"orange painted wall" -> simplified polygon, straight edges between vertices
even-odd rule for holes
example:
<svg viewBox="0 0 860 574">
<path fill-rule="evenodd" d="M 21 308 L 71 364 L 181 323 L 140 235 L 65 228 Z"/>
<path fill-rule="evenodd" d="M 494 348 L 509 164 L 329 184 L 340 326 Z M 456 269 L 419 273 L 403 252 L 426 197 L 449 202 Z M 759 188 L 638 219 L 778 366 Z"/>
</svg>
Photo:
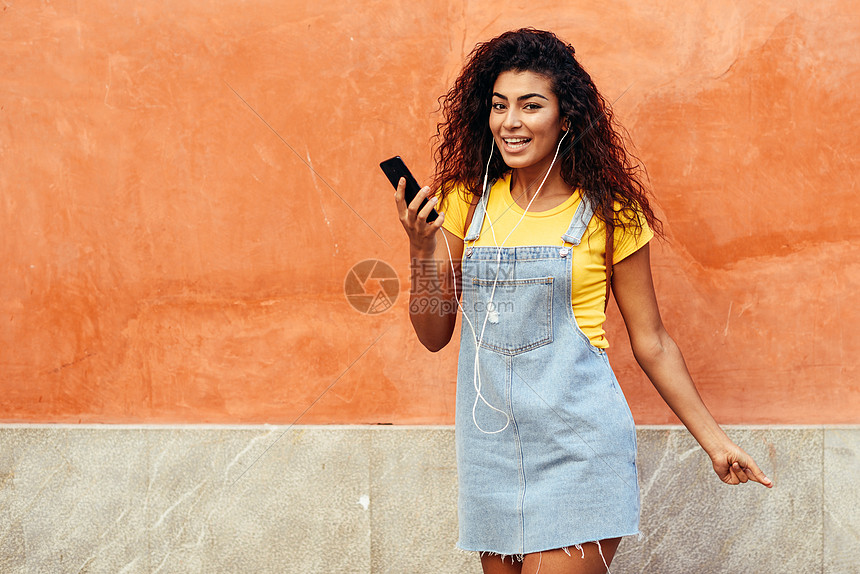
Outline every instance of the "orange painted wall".
<svg viewBox="0 0 860 574">
<path fill-rule="evenodd" d="M 434 132 L 436 103 L 473 45 L 507 29 L 529 25 L 552 29 L 570 41 L 627 128 L 647 168 L 670 239 L 655 248 L 655 276 L 665 321 L 680 343 L 701 390 L 721 423 L 860 423 L 857 183 L 860 7 L 853 3 L 667 1 L 620 2 L 604 6 L 591 2 L 296 2 L 0 2 L 0 420 L 13 422 L 452 423 L 456 348 L 433 355 L 419 346 L 406 317 L 408 281 L 406 240 L 396 218 L 391 191 L 375 164 L 393 154 L 403 155 L 421 180 L 432 172 L 429 138 Z M 356 313 L 342 292 L 349 267 L 371 257 L 391 263 L 401 278 L 401 294 L 390 311 L 374 315 Z M 634 365 L 616 311 L 610 322 L 612 358 L 639 424 L 676 420 Z"/>
</svg>

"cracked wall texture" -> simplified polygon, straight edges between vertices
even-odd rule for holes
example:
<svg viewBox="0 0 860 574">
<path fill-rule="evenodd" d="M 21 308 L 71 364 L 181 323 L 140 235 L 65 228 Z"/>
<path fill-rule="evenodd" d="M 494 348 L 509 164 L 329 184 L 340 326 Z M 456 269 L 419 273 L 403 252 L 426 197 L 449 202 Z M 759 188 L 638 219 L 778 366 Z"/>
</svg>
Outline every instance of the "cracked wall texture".
<svg viewBox="0 0 860 574">
<path fill-rule="evenodd" d="M 682 348 L 699 387 L 721 423 L 858 423 L 858 261 L 857 174 L 860 5 L 848 2 L 669 2 L 434 2 L 191 2 L 129 4 L 97 2 L 0 3 L 0 224 L 3 230 L 0 273 L 0 420 L 48 422 L 213 422 L 450 424 L 453 420 L 456 343 L 435 356 L 421 348 L 407 320 L 408 268 L 406 240 L 396 217 L 391 191 L 376 163 L 401 154 L 422 182 L 433 170 L 428 138 L 436 131 L 436 98 L 446 90 L 472 46 L 507 29 L 530 26 L 552 29 L 571 43 L 626 127 L 645 166 L 669 237 L 652 250 L 655 279 L 665 321 Z M 385 313 L 366 315 L 353 310 L 344 294 L 344 279 L 355 262 L 377 258 L 392 264 L 400 279 L 399 297 Z M 639 424 L 676 420 L 635 366 L 616 310 L 608 321 L 613 361 Z"/>
</svg>

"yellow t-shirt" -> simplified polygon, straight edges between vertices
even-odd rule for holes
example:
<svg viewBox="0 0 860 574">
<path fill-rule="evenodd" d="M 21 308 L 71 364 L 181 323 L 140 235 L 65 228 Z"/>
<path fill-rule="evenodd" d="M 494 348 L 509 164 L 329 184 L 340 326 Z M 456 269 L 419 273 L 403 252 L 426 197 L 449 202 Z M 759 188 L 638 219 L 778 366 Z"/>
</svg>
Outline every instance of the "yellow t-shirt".
<svg viewBox="0 0 860 574">
<path fill-rule="evenodd" d="M 564 245 L 561 237 L 566 231 L 581 200 L 580 194 L 576 191 L 560 205 L 547 211 L 535 212 L 530 210 L 516 226 L 524 211 L 512 198 L 510 190 L 510 172 L 493 184 L 488 200 L 487 213 L 495 231 L 495 240 L 486 220 L 475 246 L 492 247 L 502 243 L 508 237 L 503 247 L 514 247 L 532 245 Z M 596 217 L 592 217 L 579 245 L 571 247 L 574 284 L 571 304 L 578 326 L 595 347 L 608 348 L 609 344 L 603 331 L 606 284 L 605 247 L 605 225 Z M 444 228 L 461 239 L 465 237 L 465 223 L 469 206 L 469 196 L 460 188 L 454 188 L 438 209 L 445 213 Z M 640 215 L 642 230 L 638 235 L 616 225 L 613 252 L 613 265 L 636 251 L 653 238 L 653 232 L 644 220 Z M 516 225 L 514 232 L 507 236 Z"/>
</svg>

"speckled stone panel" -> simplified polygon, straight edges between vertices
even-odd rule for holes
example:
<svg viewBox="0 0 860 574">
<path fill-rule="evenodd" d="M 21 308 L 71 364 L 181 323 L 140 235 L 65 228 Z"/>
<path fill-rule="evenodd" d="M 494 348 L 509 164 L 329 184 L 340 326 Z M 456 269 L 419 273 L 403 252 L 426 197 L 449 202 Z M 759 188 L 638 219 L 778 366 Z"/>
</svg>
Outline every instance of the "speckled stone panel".
<svg viewBox="0 0 860 574">
<path fill-rule="evenodd" d="M 370 491 L 369 474 L 370 434 L 364 430 L 286 429 L 273 427 L 269 430 L 167 430 L 150 432 L 151 440 L 146 522 L 149 526 L 149 556 L 152 569 L 161 572 L 363 572 L 369 569 L 370 526 L 368 509 L 361 504 Z"/>
<path fill-rule="evenodd" d="M 0 572 L 14 574 L 50 572 L 125 573 L 291 572 L 378 573 L 480 573 L 478 558 L 457 552 L 456 471 L 452 428 L 340 427 L 155 428 L 0 426 Z M 686 573 L 758 572 L 857 573 L 860 524 L 856 484 L 860 463 L 860 429 L 805 428 L 728 429 L 729 434 L 758 460 L 777 485 L 771 491 L 757 485 L 725 486 L 714 475 L 708 459 L 685 430 L 678 428 L 642 428 L 638 429 L 640 480 L 643 502 L 642 539 L 625 538 L 612 565 L 612 572 Z"/>
<path fill-rule="evenodd" d="M 823 517 L 824 539 L 824 572 L 851 574 L 860 573 L 860 451 L 860 429 L 829 429 L 824 432 L 824 465 L 823 474 L 824 508 Z"/>
<path fill-rule="evenodd" d="M 730 486 L 722 483 L 714 473 L 710 461 L 689 433 L 682 429 L 638 429 L 640 489 L 642 495 L 641 540 L 628 538 L 620 546 L 613 565 L 621 572 L 653 572 L 663 574 L 688 574 L 692 572 L 723 573 L 743 571 L 772 572 L 820 572 L 822 560 L 822 523 L 821 454 L 823 446 L 823 431 L 819 429 L 726 430 L 732 439 L 753 456 L 776 485 L 770 490 L 756 484 Z"/>
<path fill-rule="evenodd" d="M 429 572 L 457 574 L 481 573 L 480 562 L 476 556 L 454 549 L 458 536 L 457 517 L 457 475 L 453 433 L 448 429 L 412 431 L 385 431 L 373 433 L 372 466 L 373 495 L 372 500 L 372 572 L 382 574 L 397 574 L 407 572 Z"/>
<path fill-rule="evenodd" d="M 145 429 L 147 430 L 56 428 L 0 428 L 0 572 L 18 574 L 44 572 L 200 573 L 213 572 L 368 572 L 370 568 L 370 519 L 368 511 L 370 434 L 366 431 L 340 431 L 324 429 Z"/>
<path fill-rule="evenodd" d="M 107 431 L 88 429 L 17 428 L 0 430 L 0 547 L 0 572 L 17 574 L 51 572 L 149 572 L 145 515 L 147 474 L 147 434 L 141 430 Z"/>
</svg>

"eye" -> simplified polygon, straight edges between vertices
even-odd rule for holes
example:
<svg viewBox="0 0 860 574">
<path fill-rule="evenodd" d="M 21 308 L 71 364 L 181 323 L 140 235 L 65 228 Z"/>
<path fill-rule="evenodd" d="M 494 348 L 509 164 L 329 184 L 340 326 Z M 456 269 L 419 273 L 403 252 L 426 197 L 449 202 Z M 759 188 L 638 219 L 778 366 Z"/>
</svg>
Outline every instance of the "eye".
<svg viewBox="0 0 860 574">
<path fill-rule="evenodd" d="M 528 102 L 530 103 L 525 104 L 524 109 L 529 110 L 537 110 L 543 108 L 540 104 L 532 102 Z"/>
<path fill-rule="evenodd" d="M 492 104 L 492 109 L 499 111 L 503 110 L 505 109 L 505 105 L 503 103 L 499 102 L 495 102 L 493 103 Z"/>
</svg>

